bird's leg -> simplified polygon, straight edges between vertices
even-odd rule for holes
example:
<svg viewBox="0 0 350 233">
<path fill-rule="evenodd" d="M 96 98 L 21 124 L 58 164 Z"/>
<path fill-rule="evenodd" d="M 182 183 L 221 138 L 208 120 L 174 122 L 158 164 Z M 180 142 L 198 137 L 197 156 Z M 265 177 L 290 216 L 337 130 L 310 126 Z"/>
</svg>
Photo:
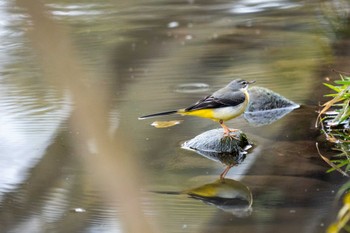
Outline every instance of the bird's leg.
<svg viewBox="0 0 350 233">
<path fill-rule="evenodd" d="M 234 165 L 228 165 L 225 169 L 220 175 L 220 180 L 223 181 L 228 172 L 232 167 Z"/>
<path fill-rule="evenodd" d="M 224 124 L 223 121 L 224 120 L 219 120 L 219 122 L 224 131 L 224 135 L 227 136 L 231 136 L 230 133 L 231 132 L 235 132 L 239 130 L 237 129 L 231 129 Z"/>
</svg>

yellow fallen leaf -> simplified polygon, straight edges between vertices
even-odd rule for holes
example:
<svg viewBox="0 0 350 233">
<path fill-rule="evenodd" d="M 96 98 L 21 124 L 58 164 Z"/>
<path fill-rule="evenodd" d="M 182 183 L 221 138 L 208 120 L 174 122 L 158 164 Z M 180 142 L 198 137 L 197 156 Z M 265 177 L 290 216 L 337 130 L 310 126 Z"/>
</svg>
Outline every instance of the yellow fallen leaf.
<svg viewBox="0 0 350 233">
<path fill-rule="evenodd" d="M 174 126 L 182 123 L 183 120 L 173 120 L 171 121 L 156 121 L 151 124 L 153 126 L 157 128 L 166 128 Z"/>
</svg>

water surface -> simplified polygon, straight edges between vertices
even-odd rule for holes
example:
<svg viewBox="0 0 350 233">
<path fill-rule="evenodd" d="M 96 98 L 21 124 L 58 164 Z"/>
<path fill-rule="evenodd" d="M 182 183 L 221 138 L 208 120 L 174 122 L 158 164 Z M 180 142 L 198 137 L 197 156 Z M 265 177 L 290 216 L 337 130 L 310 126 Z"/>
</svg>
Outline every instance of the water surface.
<svg viewBox="0 0 350 233">
<path fill-rule="evenodd" d="M 349 57 L 349 22 L 344 11 L 350 7 L 344 1 L 342 6 L 321 1 L 302 2 L 298 1 L 110 1 L 77 1 L 73 3 L 51 0 L 45 2 L 47 13 L 57 24 L 66 26 L 80 63 L 92 76 L 84 81 L 91 86 L 103 84 L 111 88 L 113 97 L 109 108 L 110 134 L 124 135 L 128 150 L 134 156 L 142 175 L 141 194 L 142 210 L 152 225 L 164 232 L 323 232 L 336 215 L 335 194 L 344 180 L 340 175 L 324 173 L 328 168 L 317 153 L 315 143 L 319 141 L 324 154 L 332 153 L 314 126 L 318 105 L 327 89 L 322 85 L 326 77 L 339 78 L 331 69 L 347 70 Z M 0 232 L 127 232 L 123 226 L 123 211 L 117 203 L 111 203 L 105 199 L 104 190 L 93 184 L 94 170 L 83 165 L 81 155 L 77 155 L 75 148 L 77 141 L 71 139 L 80 133 L 70 126 L 74 107 L 70 93 L 60 90 L 55 84 L 45 81 L 50 74 L 46 72 L 39 54 L 32 45 L 26 33 L 31 28 L 26 10 L 5 2 L 0 4 L 0 37 L 3 42 L 0 46 L 0 123 L 0 168 L 2 172 L 0 179 Z M 183 119 L 184 123 L 170 128 L 158 129 L 151 126 L 152 120 L 138 121 L 139 115 L 185 107 L 236 78 L 255 80 L 257 85 L 270 89 L 303 106 L 276 122 L 268 126 L 256 127 L 250 125 L 241 117 L 227 123 L 232 127 L 242 129 L 256 146 L 242 164 L 231 169 L 227 177 L 240 181 L 251 190 L 254 200 L 251 215 L 238 217 L 185 195 L 168 195 L 149 191 L 178 192 L 214 182 L 225 166 L 180 148 L 181 143 L 203 132 L 220 127 L 217 123 L 205 119 L 170 117 L 161 120 Z M 88 148 L 91 152 L 94 148 L 92 142 Z"/>
</svg>

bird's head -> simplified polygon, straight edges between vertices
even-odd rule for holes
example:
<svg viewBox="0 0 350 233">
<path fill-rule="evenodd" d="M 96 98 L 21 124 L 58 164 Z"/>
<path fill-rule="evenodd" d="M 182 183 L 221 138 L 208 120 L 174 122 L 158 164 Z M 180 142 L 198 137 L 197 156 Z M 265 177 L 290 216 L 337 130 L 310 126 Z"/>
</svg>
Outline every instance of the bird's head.
<svg viewBox="0 0 350 233">
<path fill-rule="evenodd" d="M 240 79 L 236 79 L 229 83 L 227 87 L 228 87 L 233 90 L 242 90 L 242 91 L 247 89 L 250 83 L 251 84 L 255 83 L 255 81 L 248 81 Z"/>
</svg>

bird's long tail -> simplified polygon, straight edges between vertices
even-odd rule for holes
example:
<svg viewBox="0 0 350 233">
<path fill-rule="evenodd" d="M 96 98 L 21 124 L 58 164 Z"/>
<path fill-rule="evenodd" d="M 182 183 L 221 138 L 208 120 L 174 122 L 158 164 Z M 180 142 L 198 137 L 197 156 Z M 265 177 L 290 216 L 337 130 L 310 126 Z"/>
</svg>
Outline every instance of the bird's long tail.
<svg viewBox="0 0 350 233">
<path fill-rule="evenodd" d="M 178 110 L 171 110 L 173 111 L 169 111 L 157 113 L 143 116 L 142 116 L 137 119 L 141 120 L 154 117 L 169 115 L 173 114 L 178 113 Z"/>
</svg>

